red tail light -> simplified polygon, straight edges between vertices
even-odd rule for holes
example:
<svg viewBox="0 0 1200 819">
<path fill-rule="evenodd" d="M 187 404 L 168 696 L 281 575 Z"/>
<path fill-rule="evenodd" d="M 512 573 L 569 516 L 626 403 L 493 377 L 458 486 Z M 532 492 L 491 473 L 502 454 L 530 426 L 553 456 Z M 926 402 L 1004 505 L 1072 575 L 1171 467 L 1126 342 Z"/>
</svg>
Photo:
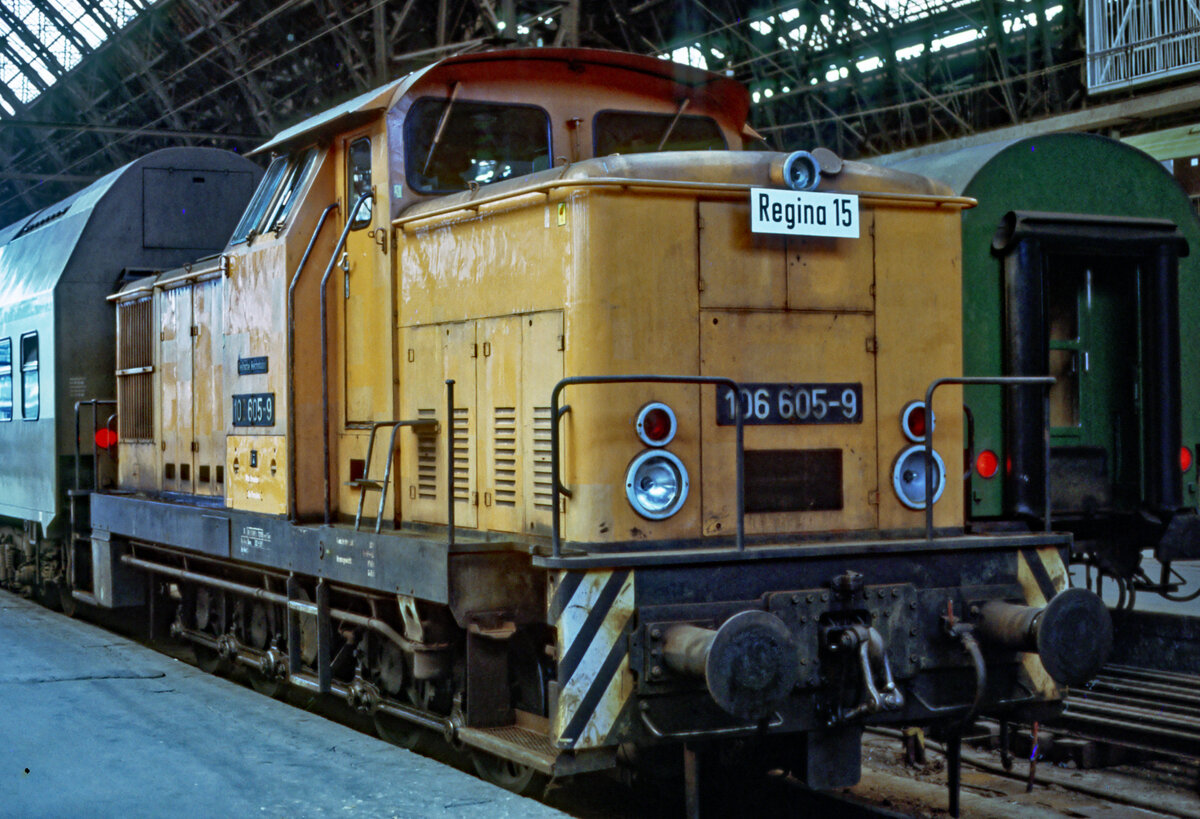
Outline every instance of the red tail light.
<svg viewBox="0 0 1200 819">
<path fill-rule="evenodd" d="M 975 465 L 976 471 L 983 478 L 993 478 L 998 471 L 999 463 L 998 455 L 990 450 L 983 450 L 977 457 Z"/>
<path fill-rule="evenodd" d="M 116 444 L 118 439 L 118 435 L 115 431 L 105 428 L 96 431 L 94 436 L 95 443 L 98 448 L 107 450 Z"/>
<path fill-rule="evenodd" d="M 915 443 L 924 442 L 927 426 L 929 422 L 927 410 L 923 402 L 914 401 L 907 404 L 902 411 L 901 420 L 902 431 L 909 440 Z"/>
<path fill-rule="evenodd" d="M 1180 471 L 1186 473 L 1190 468 L 1192 464 L 1193 458 L 1191 450 L 1186 446 L 1182 446 L 1180 452 Z"/>
<path fill-rule="evenodd" d="M 639 438 L 648 445 L 658 447 L 664 446 L 672 440 L 676 431 L 676 421 L 674 413 L 665 403 L 655 402 L 645 405 L 639 412 L 636 423 L 636 430 Z"/>
</svg>

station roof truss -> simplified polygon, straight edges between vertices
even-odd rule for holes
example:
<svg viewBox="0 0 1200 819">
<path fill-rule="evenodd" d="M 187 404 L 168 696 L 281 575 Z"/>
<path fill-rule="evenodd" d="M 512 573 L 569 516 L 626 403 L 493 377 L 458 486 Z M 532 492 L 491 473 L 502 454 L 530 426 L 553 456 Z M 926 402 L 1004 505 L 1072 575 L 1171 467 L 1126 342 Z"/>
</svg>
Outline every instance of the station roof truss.
<svg viewBox="0 0 1200 819">
<path fill-rule="evenodd" d="M 847 157 L 883 153 L 1078 108 L 1083 93 L 1081 0 L 377 0 L 0 0 L 0 226 L 68 195 L 82 184 L 155 148 L 183 144 L 213 145 L 245 152 L 305 117 L 449 54 L 509 45 L 594 46 L 651 54 L 730 74 L 750 86 L 754 101 L 750 120 L 774 149 L 828 147 Z"/>
</svg>

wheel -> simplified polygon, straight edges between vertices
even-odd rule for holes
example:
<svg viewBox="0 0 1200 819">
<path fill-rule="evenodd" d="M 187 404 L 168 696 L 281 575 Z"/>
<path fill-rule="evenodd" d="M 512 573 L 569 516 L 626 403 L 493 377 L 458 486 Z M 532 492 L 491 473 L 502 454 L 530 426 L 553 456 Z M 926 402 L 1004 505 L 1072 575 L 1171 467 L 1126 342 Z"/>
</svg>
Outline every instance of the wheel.
<svg viewBox="0 0 1200 819">
<path fill-rule="evenodd" d="M 287 692 L 288 684 L 283 680 L 276 678 L 272 679 L 253 669 L 247 669 L 247 674 L 252 688 L 257 692 L 265 696 L 275 699 L 282 699 Z"/>
<path fill-rule="evenodd" d="M 472 750 L 471 755 L 476 772 L 482 779 L 505 789 L 521 795 L 540 796 L 548 782 L 548 778 L 533 768 L 477 750 Z"/>
<path fill-rule="evenodd" d="M 216 650 L 203 645 L 193 644 L 192 646 L 197 666 L 203 671 L 210 674 L 223 675 L 229 671 L 229 662 L 221 657 Z"/>
<path fill-rule="evenodd" d="M 374 723 L 377 735 L 386 742 L 419 753 L 426 753 L 435 746 L 438 739 L 436 734 L 409 721 L 378 711 L 374 714 Z"/>
</svg>

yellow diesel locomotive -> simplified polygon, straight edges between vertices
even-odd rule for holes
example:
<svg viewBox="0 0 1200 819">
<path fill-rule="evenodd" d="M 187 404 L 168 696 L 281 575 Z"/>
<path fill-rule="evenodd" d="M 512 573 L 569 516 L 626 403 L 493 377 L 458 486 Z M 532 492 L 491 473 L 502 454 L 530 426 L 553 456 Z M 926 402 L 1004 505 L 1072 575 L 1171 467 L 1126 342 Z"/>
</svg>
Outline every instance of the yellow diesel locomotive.
<svg viewBox="0 0 1200 819">
<path fill-rule="evenodd" d="M 150 603 L 212 665 L 242 663 L 266 692 L 289 685 L 342 698 L 374 718 L 384 736 L 413 745 L 431 729 L 470 749 L 483 776 L 520 791 L 545 777 L 608 769 L 674 748 L 693 773 L 699 756 L 730 742 L 753 742 L 771 762 L 817 788 L 856 782 L 864 724 L 958 724 L 979 711 L 1034 720 L 1059 708 L 1062 685 L 1086 680 L 1106 651 L 1107 612 L 1090 593 L 1066 589 L 1066 537 L 1043 532 L 968 533 L 964 527 L 962 477 L 960 210 L 973 204 L 929 179 L 843 161 L 826 150 L 785 154 L 755 149 L 746 90 L 728 78 L 646 57 L 590 50 L 534 49 L 448 58 L 286 130 L 262 148 L 273 160 L 229 246 L 217 257 L 131 283 L 116 295 L 119 489 L 90 496 L 90 541 L 77 544 L 76 596 L 109 607 Z"/>
</svg>

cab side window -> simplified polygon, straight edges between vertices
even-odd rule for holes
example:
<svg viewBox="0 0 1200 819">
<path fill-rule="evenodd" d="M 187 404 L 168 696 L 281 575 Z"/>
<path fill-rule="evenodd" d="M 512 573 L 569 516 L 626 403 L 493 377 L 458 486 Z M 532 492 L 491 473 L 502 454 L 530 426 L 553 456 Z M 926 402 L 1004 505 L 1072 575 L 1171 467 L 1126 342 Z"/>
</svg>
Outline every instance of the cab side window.
<svg viewBox="0 0 1200 819">
<path fill-rule="evenodd" d="M 40 403 L 39 382 L 39 363 L 38 334 L 34 332 L 20 337 L 22 401 L 22 417 L 26 420 L 37 420 L 39 416 Z"/>
<path fill-rule="evenodd" d="M 8 422 L 13 420 L 13 388 L 12 365 L 12 343 L 11 338 L 0 339 L 0 422 Z"/>
<path fill-rule="evenodd" d="M 347 178 L 349 181 L 348 204 L 351 208 L 364 193 L 371 193 L 371 146 L 370 139 L 364 137 L 351 143 L 348 150 L 348 159 Z M 357 230 L 371 224 L 373 203 L 372 198 L 368 196 L 353 215 L 351 229 Z"/>
</svg>

